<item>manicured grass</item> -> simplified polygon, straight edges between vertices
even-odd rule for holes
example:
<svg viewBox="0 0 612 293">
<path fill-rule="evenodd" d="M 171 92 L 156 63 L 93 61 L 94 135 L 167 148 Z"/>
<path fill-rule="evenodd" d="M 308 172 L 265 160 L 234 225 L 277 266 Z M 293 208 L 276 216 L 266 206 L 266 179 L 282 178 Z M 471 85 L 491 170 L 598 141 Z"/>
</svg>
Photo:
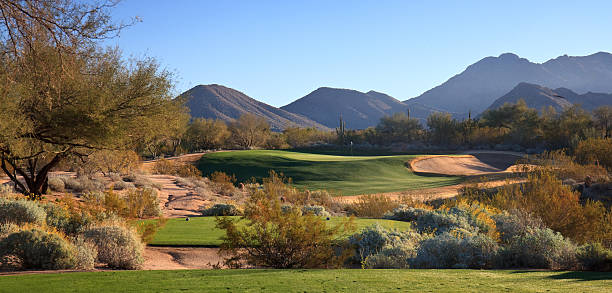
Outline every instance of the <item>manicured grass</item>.
<svg viewBox="0 0 612 293">
<path fill-rule="evenodd" d="M 169 219 L 167 223 L 158 231 L 150 245 L 169 246 L 197 246 L 216 247 L 221 244 L 220 238 L 224 235 L 224 231 L 216 228 L 215 217 L 195 217 L 186 222 L 185 219 Z M 386 228 L 404 230 L 410 228 L 410 223 L 398 221 L 375 219 L 362 219 L 356 218 L 355 223 L 356 229 L 359 230 L 377 223 Z M 328 223 L 334 225 L 346 219 L 341 217 L 332 217 Z"/>
<path fill-rule="evenodd" d="M 591 272 L 491 271 L 484 270 L 346 270 L 227 270 L 153 271 L 129 271 L 47 274 L 8 276 L 0 276 L 0 292 L 182 292 L 186 291 L 193 292 L 609 292 L 612 287 L 612 274 Z"/>
<path fill-rule="evenodd" d="M 343 156 L 303 153 L 287 151 L 253 150 L 251 151 L 219 152 L 204 155 L 198 163 L 198 167 L 206 176 L 215 171 L 219 171 L 236 175 L 238 181 L 243 182 L 253 178 L 260 179 L 268 176 L 270 170 L 281 172 L 287 177 L 292 178 L 295 186 L 312 190 L 325 189 L 340 195 L 369 194 L 446 186 L 461 183 L 461 177 L 427 176 L 415 175 L 405 164 L 417 155 L 372 156 Z"/>
</svg>

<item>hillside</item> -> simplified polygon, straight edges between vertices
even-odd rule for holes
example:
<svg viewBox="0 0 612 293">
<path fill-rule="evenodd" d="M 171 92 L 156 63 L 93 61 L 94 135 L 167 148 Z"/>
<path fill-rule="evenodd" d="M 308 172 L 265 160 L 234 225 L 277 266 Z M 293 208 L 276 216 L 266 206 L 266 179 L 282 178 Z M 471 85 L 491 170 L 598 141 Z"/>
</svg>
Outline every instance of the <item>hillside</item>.
<svg viewBox="0 0 612 293">
<path fill-rule="evenodd" d="M 243 113 L 251 113 L 265 118 L 270 123 L 272 131 L 280 131 L 290 126 L 309 127 L 316 127 L 320 129 L 327 129 L 327 127 L 300 115 L 288 112 L 256 100 L 236 90 L 219 85 L 213 84 L 211 85 L 199 85 L 187 91 L 180 96 L 186 100 L 186 106 L 188 107 L 193 118 L 209 118 L 220 119 L 229 122 L 240 117 Z"/>
<path fill-rule="evenodd" d="M 509 92 L 519 83 L 526 82 L 540 85 L 550 88 L 566 88 L 578 94 L 584 94 L 588 92 L 597 92 L 612 93 L 612 54 L 601 52 L 592 55 L 579 57 L 569 56 L 562 56 L 543 63 L 534 63 L 510 53 L 503 54 L 498 57 L 487 57 L 470 66 L 463 72 L 451 78 L 447 81 L 415 98 L 405 101 L 409 105 L 417 103 L 450 112 L 465 113 L 471 110 L 473 114 L 481 113 L 498 98 Z M 599 100 L 598 96 L 591 99 Z"/>
<path fill-rule="evenodd" d="M 515 103 L 522 98 L 525 101 L 528 107 L 540 110 L 545 107 L 552 106 L 558 111 L 573 104 L 580 104 L 585 110 L 592 110 L 603 105 L 612 105 L 612 94 L 594 93 L 589 92 L 581 95 L 565 88 L 561 88 L 553 90 L 549 88 L 534 84 L 526 83 L 520 83 L 508 93 L 496 100 L 488 109 L 497 109 L 505 103 Z"/>
<path fill-rule="evenodd" d="M 337 127 L 339 123 L 339 117 L 342 116 L 348 127 L 352 129 L 361 129 L 376 125 L 383 116 L 406 111 L 406 105 L 391 96 L 382 93 L 371 91 L 365 93 L 354 90 L 322 87 L 299 99 L 285 106 L 281 107 L 281 109 L 307 117 L 330 128 Z"/>
</svg>

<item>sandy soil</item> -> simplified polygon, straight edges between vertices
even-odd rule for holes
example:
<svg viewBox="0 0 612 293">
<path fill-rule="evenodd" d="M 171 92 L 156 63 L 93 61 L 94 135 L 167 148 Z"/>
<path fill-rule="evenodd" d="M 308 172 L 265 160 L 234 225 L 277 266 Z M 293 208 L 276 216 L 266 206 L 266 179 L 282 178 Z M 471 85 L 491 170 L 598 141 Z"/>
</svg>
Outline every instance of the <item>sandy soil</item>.
<svg viewBox="0 0 612 293">
<path fill-rule="evenodd" d="M 145 250 L 145 260 L 143 268 L 145 270 L 164 270 L 187 269 L 211 269 L 216 266 L 223 267 L 222 263 L 224 259 L 218 254 L 219 249 L 217 248 L 180 247 L 147 247 Z"/>
</svg>

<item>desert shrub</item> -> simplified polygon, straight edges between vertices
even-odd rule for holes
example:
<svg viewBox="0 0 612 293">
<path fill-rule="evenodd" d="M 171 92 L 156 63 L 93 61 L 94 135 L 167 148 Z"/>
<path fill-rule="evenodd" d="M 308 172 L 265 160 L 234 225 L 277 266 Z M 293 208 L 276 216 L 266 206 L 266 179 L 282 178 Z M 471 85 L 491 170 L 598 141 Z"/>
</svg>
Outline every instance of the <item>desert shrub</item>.
<svg viewBox="0 0 612 293">
<path fill-rule="evenodd" d="M 153 168 L 154 174 L 160 174 L 177 176 L 182 177 L 199 177 L 203 174 L 193 165 L 180 162 L 173 160 L 159 159 L 155 164 Z"/>
<path fill-rule="evenodd" d="M 577 257 L 583 269 L 587 270 L 602 271 L 612 271 L 612 251 L 604 247 L 598 243 L 588 244 L 583 246 L 578 249 Z"/>
<path fill-rule="evenodd" d="M 20 230 L 20 227 L 17 225 L 13 223 L 0 223 L 0 239 L 7 237 L 7 236 Z"/>
<path fill-rule="evenodd" d="M 608 178 L 608 173 L 605 167 L 595 164 L 582 164 L 578 163 L 577 159 L 567 154 L 562 150 L 553 151 L 545 152 L 529 159 L 528 163 L 540 166 L 541 170 L 554 174 L 555 176 L 564 180 L 567 179 L 573 179 L 577 181 L 583 181 L 588 176 L 594 179 L 604 178 Z M 589 162 L 588 158 L 585 162 Z M 583 155 L 588 156 L 588 153 Z"/>
<path fill-rule="evenodd" d="M 59 176 L 58 178 L 64 182 L 65 189 L 69 189 L 75 192 L 79 192 L 84 193 L 88 192 L 101 191 L 105 190 L 105 185 L 102 181 L 95 179 L 91 179 L 85 176 L 79 176 L 76 178 L 65 176 Z"/>
<path fill-rule="evenodd" d="M 54 233 L 50 233 L 36 228 L 28 230 L 24 230 L 11 234 L 0 241 L 0 257 L 4 257 L 9 255 L 13 255 L 19 258 L 23 269 L 64 269 L 75 268 L 76 262 L 73 254 L 74 250 L 74 246 L 65 239 Z"/>
<path fill-rule="evenodd" d="M 591 138 L 579 142 L 574 152 L 578 161 L 584 164 L 598 164 L 608 169 L 608 170 L 612 170 L 612 138 Z"/>
<path fill-rule="evenodd" d="M 122 214 L 131 218 L 136 218 L 155 217 L 161 215 L 161 210 L 159 204 L 158 194 L 157 190 L 149 188 L 142 189 L 132 189 L 127 192 L 124 198 L 125 202 L 125 212 Z"/>
<path fill-rule="evenodd" d="M 154 188 L 159 190 L 163 187 L 160 185 L 156 183 L 151 180 L 146 176 L 145 175 L 132 173 L 124 178 L 124 181 L 133 183 L 137 188 Z"/>
<path fill-rule="evenodd" d="M 493 219 L 495 220 L 497 229 L 500 234 L 500 239 L 502 243 L 509 243 L 514 237 L 524 235 L 532 229 L 541 229 L 546 227 L 540 219 L 535 217 L 531 214 L 517 210 L 513 210 L 509 212 L 505 212 L 493 215 Z"/>
<path fill-rule="evenodd" d="M 114 182 L 113 187 L 114 190 L 119 190 L 132 189 L 136 188 L 133 182 L 126 182 L 122 180 L 120 181 L 118 181 Z"/>
<path fill-rule="evenodd" d="M 106 175 L 112 182 L 116 182 L 123 181 L 123 180 L 122 176 L 118 173 L 111 172 Z"/>
<path fill-rule="evenodd" d="M 518 267 L 533 268 L 556 269 L 575 269 L 578 265 L 576 257 L 577 249 L 575 245 L 559 233 L 547 228 L 542 229 L 532 229 L 525 234 L 514 237 L 501 253 L 501 259 L 500 266 L 505 267 Z"/>
<path fill-rule="evenodd" d="M 331 216 L 330 215 L 330 213 L 326 211 L 324 207 L 323 206 L 313 205 L 306 205 L 302 207 L 302 213 L 305 214 L 311 213 L 312 214 L 316 216 L 327 217 Z"/>
<path fill-rule="evenodd" d="M 64 192 L 65 190 L 65 185 L 64 181 L 60 178 L 56 177 L 51 177 L 48 179 L 48 183 L 49 189 L 51 189 L 53 191 L 60 192 Z"/>
<path fill-rule="evenodd" d="M 449 211 L 445 210 L 432 210 L 420 208 L 407 208 L 401 207 L 386 215 L 384 218 L 415 223 L 415 228 L 421 232 L 433 232 L 436 234 L 446 233 L 456 229 L 470 231 L 475 233 L 478 232 L 478 227 L 472 226 L 469 219 L 463 211 L 457 208 L 454 208 Z"/>
<path fill-rule="evenodd" d="M 413 253 L 413 249 L 409 249 L 399 246 L 401 247 L 393 247 L 385 248 L 376 254 L 371 255 L 366 258 L 362 263 L 362 268 L 367 269 L 404 269 L 409 268 L 409 263 Z"/>
<path fill-rule="evenodd" d="M 349 212 L 354 215 L 359 217 L 374 218 L 382 218 L 384 214 L 385 214 L 399 207 L 399 202 L 392 199 L 386 196 L 382 195 L 366 195 L 364 196 L 360 196 L 357 201 L 349 205 L 348 208 Z"/>
<path fill-rule="evenodd" d="M 89 241 L 86 241 L 84 237 L 78 236 L 73 240 L 74 248 L 75 268 L 86 270 L 90 270 L 94 268 L 95 263 L 97 255 L 97 250 L 95 244 Z"/>
<path fill-rule="evenodd" d="M 236 181 L 235 175 L 229 175 L 222 172 L 216 171 L 208 176 L 216 193 L 229 196 L 233 195 L 235 189 L 234 185 Z"/>
<path fill-rule="evenodd" d="M 93 227 L 84 231 L 84 240 L 93 242 L 97 250 L 97 261 L 107 264 L 110 268 L 129 269 L 137 269 L 141 267 L 143 260 L 143 245 L 137 233 L 128 228 L 117 225 L 110 225 L 106 226 Z"/>
<path fill-rule="evenodd" d="M 139 222 L 136 226 L 136 229 L 141 238 L 142 242 L 147 244 L 151 242 L 154 238 L 154 237 L 158 230 L 162 227 L 167 223 L 168 219 L 164 217 L 160 217 L 154 221 Z"/>
<path fill-rule="evenodd" d="M 565 185 L 551 172 L 542 171 L 530 174 L 525 183 L 501 187 L 496 195 L 490 200 L 489 204 L 503 210 L 517 210 L 541 219 L 545 226 L 564 235 L 579 243 L 593 242 L 612 243 L 612 226 L 609 221 L 612 217 L 612 212 L 604 207 L 600 202 L 589 201 L 581 203 L 579 193 L 575 191 L 569 186 Z"/>
<path fill-rule="evenodd" d="M 242 264 L 278 268 L 307 268 L 340 266 L 344 261 L 347 255 L 336 253 L 337 247 L 346 242 L 341 238 L 354 228 L 350 219 L 342 223 L 329 227 L 324 219 L 311 214 L 303 215 L 296 208 L 289 212 L 282 212 L 280 198 L 261 192 L 252 195 L 248 202 L 242 219 L 247 225 L 238 225 L 237 221 L 227 217 L 217 218 L 217 226 L 227 232 L 221 247 L 221 252 L 230 256 L 225 263 L 233 267 Z"/>
<path fill-rule="evenodd" d="M 18 225 L 22 225 L 28 223 L 39 225 L 44 225 L 46 218 L 46 214 L 44 209 L 35 202 L 23 199 L 13 200 L 0 198 L 0 223 L 13 223 Z"/>
<path fill-rule="evenodd" d="M 229 204 L 214 204 L 214 205 L 201 211 L 202 215 L 205 216 L 236 216 L 240 215 L 240 211 L 237 209 L 235 205 Z"/>
<path fill-rule="evenodd" d="M 407 265 L 408 258 L 414 257 L 419 242 L 428 236 L 424 236 L 411 229 L 404 231 L 388 230 L 379 225 L 373 225 L 349 237 L 349 244 L 356 250 L 352 260 L 363 264 L 371 257 L 382 253 L 382 256 L 370 260 L 370 263 L 365 267 L 378 268 L 382 268 L 381 263 L 391 262 L 397 264 L 398 259 L 402 258 Z M 390 269 L 395 267 L 386 267 Z"/>
<path fill-rule="evenodd" d="M 444 233 L 435 237 L 422 241 L 418 249 L 416 258 L 412 261 L 413 267 L 418 268 L 492 268 L 495 264 L 499 248 L 498 244 L 492 239 L 485 235 L 480 234 L 454 235 L 450 233 Z"/>
<path fill-rule="evenodd" d="M 10 184 L 6 183 L 8 184 L 0 184 L 0 197 L 2 197 L 10 195 L 15 193 L 15 191 L 14 187 Z"/>
</svg>

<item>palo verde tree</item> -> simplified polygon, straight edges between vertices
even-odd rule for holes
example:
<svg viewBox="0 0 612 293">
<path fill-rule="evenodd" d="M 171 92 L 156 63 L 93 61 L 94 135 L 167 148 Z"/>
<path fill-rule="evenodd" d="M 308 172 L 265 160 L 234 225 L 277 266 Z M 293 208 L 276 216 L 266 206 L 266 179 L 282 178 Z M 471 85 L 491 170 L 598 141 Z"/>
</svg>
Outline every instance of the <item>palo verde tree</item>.
<svg viewBox="0 0 612 293">
<path fill-rule="evenodd" d="M 109 11 L 117 1 L 105 1 L 88 4 L 81 1 L 59 0 L 42 1 L 26 0 L 0 0 L 0 12 L 3 16 L 0 21 L 1 42 L 0 69 L 0 165 L 3 172 L 10 177 L 17 190 L 25 194 L 40 195 L 46 192 L 49 172 L 63 160 L 71 156 L 86 157 L 95 150 L 131 148 L 136 142 L 145 140 L 154 133 L 153 122 L 169 119 L 181 111 L 181 107 L 173 102 L 170 95 L 171 85 L 169 73 L 161 69 L 153 59 L 125 62 L 117 50 L 102 50 L 98 44 L 98 40 L 114 36 L 124 25 L 110 23 Z"/>
</svg>

